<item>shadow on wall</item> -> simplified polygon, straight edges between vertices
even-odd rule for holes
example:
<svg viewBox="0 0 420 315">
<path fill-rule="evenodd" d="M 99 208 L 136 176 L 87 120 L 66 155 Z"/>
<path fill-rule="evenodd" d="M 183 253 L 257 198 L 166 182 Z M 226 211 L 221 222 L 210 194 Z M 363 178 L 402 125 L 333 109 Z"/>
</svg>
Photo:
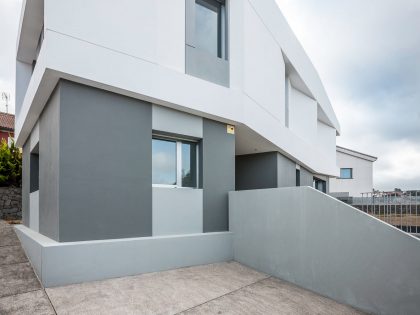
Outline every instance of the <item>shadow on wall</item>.
<svg viewBox="0 0 420 315">
<path fill-rule="evenodd" d="M 381 314 L 416 314 L 420 308 L 420 270 L 416 262 L 420 262 L 420 240 L 327 195 L 321 193 L 309 187 L 285 188 L 230 192 L 230 228 L 234 236 L 234 259 L 239 262 L 329 297 L 337 301 L 348 304 L 365 311 Z"/>
</svg>

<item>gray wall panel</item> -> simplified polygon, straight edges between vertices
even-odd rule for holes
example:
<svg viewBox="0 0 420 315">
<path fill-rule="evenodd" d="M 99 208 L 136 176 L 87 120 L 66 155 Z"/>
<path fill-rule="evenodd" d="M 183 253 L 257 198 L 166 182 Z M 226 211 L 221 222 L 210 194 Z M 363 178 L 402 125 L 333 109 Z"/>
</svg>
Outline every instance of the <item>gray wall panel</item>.
<svg viewBox="0 0 420 315">
<path fill-rule="evenodd" d="M 227 133 L 226 124 L 221 123 L 206 119 L 204 119 L 203 124 L 202 159 L 202 175 L 203 197 L 203 232 L 228 231 L 228 191 L 235 191 L 235 136 Z"/>
<path fill-rule="evenodd" d="M 278 166 L 277 170 L 278 176 L 278 186 L 276 187 L 292 187 L 296 186 L 296 163 L 279 153 L 277 154 Z"/>
<path fill-rule="evenodd" d="M 151 104 L 67 81 L 61 81 L 60 174 L 60 241 L 75 241 L 146 236 L 152 235 L 152 111 Z"/>
<path fill-rule="evenodd" d="M 22 151 L 23 149 L 22 155 L 23 153 L 22 160 L 22 222 L 24 225 L 29 227 L 29 217 L 30 215 L 29 210 L 30 176 L 30 136 L 27 141 L 23 146 Z"/>
<path fill-rule="evenodd" d="M 203 233 L 203 191 L 199 189 L 181 188 L 177 189 L 171 188 L 153 187 L 153 236 L 166 235 L 176 235 L 198 233 Z"/>
<path fill-rule="evenodd" d="M 258 270 L 291 282 L 340 302 L 345 303 L 374 314 L 418 314 L 420 307 L 420 274 L 418 264 L 420 260 L 420 240 L 397 229 L 333 198 L 308 187 L 295 187 L 235 192 L 230 193 L 230 227 L 234 237 L 234 259 Z"/>
<path fill-rule="evenodd" d="M 39 179 L 39 232 L 55 240 L 59 240 L 59 149 L 59 132 L 60 124 L 59 120 L 60 106 L 60 84 L 54 91 L 40 117 L 39 126 Z"/>
<path fill-rule="evenodd" d="M 229 85 L 229 61 L 219 58 L 197 48 L 186 45 L 186 74 L 194 76 L 211 82 L 228 87 Z"/>
<path fill-rule="evenodd" d="M 300 170 L 301 186 L 308 186 L 312 187 L 313 185 L 313 174 L 306 169 L 302 167 L 301 166 Z"/>
<path fill-rule="evenodd" d="M 277 188 L 277 163 L 278 161 L 277 152 L 269 152 L 267 153 L 253 154 L 236 156 L 235 175 L 236 190 L 260 189 L 267 188 Z"/>
</svg>

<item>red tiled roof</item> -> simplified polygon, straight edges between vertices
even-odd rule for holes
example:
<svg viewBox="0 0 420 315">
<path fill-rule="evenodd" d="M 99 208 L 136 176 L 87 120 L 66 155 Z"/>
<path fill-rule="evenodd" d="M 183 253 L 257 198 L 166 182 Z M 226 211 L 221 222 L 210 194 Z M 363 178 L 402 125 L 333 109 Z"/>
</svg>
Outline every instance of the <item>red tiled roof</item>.
<svg viewBox="0 0 420 315">
<path fill-rule="evenodd" d="M 0 129 L 11 131 L 14 131 L 15 119 L 15 115 L 11 114 L 3 113 L 5 112 L 0 112 Z"/>
</svg>

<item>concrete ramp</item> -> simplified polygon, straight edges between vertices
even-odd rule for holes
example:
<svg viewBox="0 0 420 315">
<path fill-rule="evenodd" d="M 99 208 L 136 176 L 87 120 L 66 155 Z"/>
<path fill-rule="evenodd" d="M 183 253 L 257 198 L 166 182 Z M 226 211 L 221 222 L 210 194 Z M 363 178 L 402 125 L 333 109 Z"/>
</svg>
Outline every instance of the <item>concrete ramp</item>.
<svg viewBox="0 0 420 315">
<path fill-rule="evenodd" d="M 310 187 L 294 187 L 290 188 L 269 189 L 231 192 L 229 196 L 230 210 L 230 229 L 234 236 L 234 260 L 261 271 L 291 282 L 335 300 L 375 314 L 420 314 L 420 240 L 333 198 L 317 191 Z"/>
</svg>

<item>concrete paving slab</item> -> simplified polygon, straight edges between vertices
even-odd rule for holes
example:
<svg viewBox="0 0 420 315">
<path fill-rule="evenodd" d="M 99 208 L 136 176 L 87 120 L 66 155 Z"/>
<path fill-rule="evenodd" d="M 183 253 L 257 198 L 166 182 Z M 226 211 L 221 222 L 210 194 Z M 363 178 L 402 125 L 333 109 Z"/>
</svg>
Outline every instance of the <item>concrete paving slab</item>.
<svg viewBox="0 0 420 315">
<path fill-rule="evenodd" d="M 19 239 L 18 238 L 13 229 L 13 227 L 7 224 L 3 224 L 0 228 L 0 247 L 5 246 L 13 246 L 20 245 Z"/>
<path fill-rule="evenodd" d="M 3 315 L 54 315 L 55 313 L 50 303 L 48 298 L 43 290 L 39 290 L 30 292 L 11 296 L 0 298 L 0 314 Z"/>
<path fill-rule="evenodd" d="M 0 279 L 1 283 L 0 290 L 0 297 L 2 297 L 38 290 L 42 288 L 29 262 L 24 263 L 14 264 L 0 266 Z"/>
<path fill-rule="evenodd" d="M 130 277 L 45 289 L 58 314 L 174 314 L 216 298 L 265 278 L 268 276 L 234 262 L 227 262 L 179 269 Z"/>
<path fill-rule="evenodd" d="M 309 315 L 319 314 L 326 315 L 358 315 L 365 314 L 348 306 L 341 304 L 329 299 L 281 280 L 273 278 L 268 278 L 209 302 L 191 309 L 182 313 L 183 315 L 198 314 L 214 314 L 245 315 L 269 314 L 296 315 L 296 314 Z"/>
<path fill-rule="evenodd" d="M 6 246 L 0 247 L 0 266 L 3 265 L 14 264 L 19 263 L 28 262 L 28 260 L 21 246 L 17 245 L 15 246 Z"/>
</svg>

